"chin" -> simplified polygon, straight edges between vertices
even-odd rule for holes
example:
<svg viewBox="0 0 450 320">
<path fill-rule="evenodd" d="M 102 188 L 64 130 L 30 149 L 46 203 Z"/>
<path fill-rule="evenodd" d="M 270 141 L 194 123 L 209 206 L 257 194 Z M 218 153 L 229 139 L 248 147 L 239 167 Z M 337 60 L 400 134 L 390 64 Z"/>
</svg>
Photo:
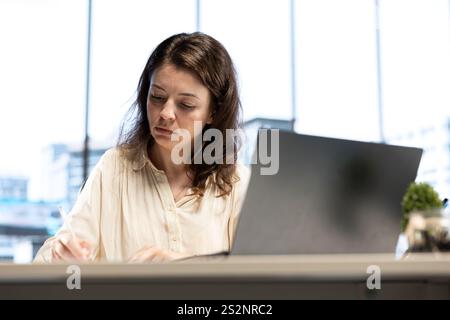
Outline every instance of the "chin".
<svg viewBox="0 0 450 320">
<path fill-rule="evenodd" d="M 168 139 L 164 137 L 162 138 L 157 136 L 153 136 L 153 138 L 158 147 L 165 150 L 171 151 L 174 145 L 174 142 L 171 141 L 170 138 Z"/>
</svg>

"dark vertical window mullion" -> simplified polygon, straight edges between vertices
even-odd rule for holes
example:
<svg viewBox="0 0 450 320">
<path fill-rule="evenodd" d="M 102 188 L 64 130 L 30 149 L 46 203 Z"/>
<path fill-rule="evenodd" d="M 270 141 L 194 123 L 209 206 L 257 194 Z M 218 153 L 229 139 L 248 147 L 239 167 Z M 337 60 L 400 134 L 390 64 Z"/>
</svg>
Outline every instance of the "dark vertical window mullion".
<svg viewBox="0 0 450 320">
<path fill-rule="evenodd" d="M 292 109 L 291 128 L 293 132 L 295 130 L 296 112 L 296 63 L 295 65 L 296 59 L 296 48 L 295 43 L 296 45 L 295 32 L 295 0 L 290 0 L 290 31 L 291 53 L 291 97 Z"/>
<path fill-rule="evenodd" d="M 382 79 L 381 62 L 381 55 L 380 32 L 380 20 L 379 16 L 380 12 L 379 7 L 379 0 L 375 0 L 375 21 L 376 43 L 376 56 L 377 88 L 378 108 L 379 122 L 379 126 L 380 142 L 385 142 L 384 130 L 383 111 Z"/>
<path fill-rule="evenodd" d="M 92 13 L 92 0 L 88 0 L 87 38 L 87 45 L 86 68 L 86 86 L 85 109 L 85 119 L 84 123 L 85 129 L 84 141 L 83 152 L 83 184 L 87 180 L 89 167 L 89 120 L 90 98 L 90 78 L 91 68 L 90 64 L 91 60 L 91 41 Z"/>
<path fill-rule="evenodd" d="M 196 31 L 200 31 L 201 26 L 200 21 L 201 23 L 201 0 L 196 0 Z"/>
</svg>

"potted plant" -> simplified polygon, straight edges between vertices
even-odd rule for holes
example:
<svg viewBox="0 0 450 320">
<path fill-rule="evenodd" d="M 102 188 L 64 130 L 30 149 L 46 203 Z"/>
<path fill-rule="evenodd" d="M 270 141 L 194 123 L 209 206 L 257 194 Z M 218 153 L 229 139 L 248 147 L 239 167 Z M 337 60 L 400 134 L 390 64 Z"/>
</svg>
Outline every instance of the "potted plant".
<svg viewBox="0 0 450 320">
<path fill-rule="evenodd" d="M 408 251 L 412 252 L 423 251 L 440 251 L 447 250 L 450 244 L 449 231 L 448 233 L 449 222 L 443 214 L 443 203 L 438 194 L 430 184 L 421 182 L 423 183 L 412 183 L 409 185 L 401 203 L 403 214 L 401 224 L 401 230 L 406 237 L 408 244 Z"/>
</svg>

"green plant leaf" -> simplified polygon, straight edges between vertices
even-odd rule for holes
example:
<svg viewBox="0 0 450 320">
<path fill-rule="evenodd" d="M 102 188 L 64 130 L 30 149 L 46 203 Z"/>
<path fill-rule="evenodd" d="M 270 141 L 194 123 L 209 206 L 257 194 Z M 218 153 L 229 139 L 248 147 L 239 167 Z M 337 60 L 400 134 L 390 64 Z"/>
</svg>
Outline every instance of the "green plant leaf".
<svg viewBox="0 0 450 320">
<path fill-rule="evenodd" d="M 401 203 L 403 215 L 401 223 L 401 230 L 404 231 L 408 223 L 410 213 L 414 211 L 422 211 L 430 209 L 435 209 L 442 208 L 442 202 L 440 199 L 438 194 L 430 184 L 422 182 L 423 183 L 416 183 L 414 182 L 409 185 Z"/>
</svg>

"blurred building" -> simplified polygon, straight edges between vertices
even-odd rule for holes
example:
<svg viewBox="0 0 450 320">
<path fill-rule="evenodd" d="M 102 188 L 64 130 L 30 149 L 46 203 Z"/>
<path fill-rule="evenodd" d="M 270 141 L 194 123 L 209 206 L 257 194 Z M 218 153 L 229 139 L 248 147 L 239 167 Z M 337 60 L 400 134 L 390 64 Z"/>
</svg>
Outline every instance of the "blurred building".
<svg viewBox="0 0 450 320">
<path fill-rule="evenodd" d="M 30 181 L 29 200 L 34 201 L 53 202 L 57 202 L 70 209 L 74 203 L 76 199 L 80 189 L 83 184 L 83 151 L 81 145 L 52 144 L 44 149 L 41 155 L 39 170 L 31 177 Z M 109 146 L 95 144 L 89 151 L 89 160 L 88 173 L 92 170 Z"/>
<path fill-rule="evenodd" d="M 59 205 L 70 210 L 75 202 L 83 182 L 83 153 L 80 145 L 52 144 L 43 149 L 40 157 L 37 161 L 37 169 L 30 179 L 17 177 L 0 176 L 0 261 L 30 262 L 43 242 L 57 231 L 63 222 L 58 210 Z M 89 153 L 89 173 L 109 147 L 97 145 L 93 145 Z"/>
<path fill-rule="evenodd" d="M 5 177 L 0 176 L 0 199 L 5 199 L 17 201 L 22 201 L 27 199 L 28 179 L 24 177 L 13 177 L 3 176 Z"/>
<path fill-rule="evenodd" d="M 450 196 L 450 117 L 440 123 L 434 123 L 387 139 L 387 143 L 424 148 L 424 152 L 421 161 L 417 178 L 417 181 L 430 183 L 438 192 L 442 198 Z"/>
<path fill-rule="evenodd" d="M 243 146 L 240 152 L 239 157 L 245 165 L 251 163 L 251 159 L 253 155 L 256 146 L 258 130 L 263 128 L 266 129 L 278 129 L 288 131 L 292 131 L 292 121 L 290 120 L 263 118 L 258 117 L 244 122 L 244 137 Z"/>
<path fill-rule="evenodd" d="M 25 200 L 0 200 L 0 260 L 13 260 L 17 262 L 29 262 L 36 251 L 50 234 L 54 233 L 61 223 L 57 210 L 57 204 L 38 202 L 32 202 Z"/>
<path fill-rule="evenodd" d="M 68 152 L 69 160 L 67 166 L 67 173 L 68 177 L 66 189 L 67 194 L 66 199 L 69 204 L 74 204 L 77 198 L 79 192 L 84 182 L 83 179 L 83 151 L 79 149 L 71 150 Z M 108 148 L 97 148 L 89 150 L 89 159 L 88 172 L 90 173 L 94 167 Z"/>
</svg>

